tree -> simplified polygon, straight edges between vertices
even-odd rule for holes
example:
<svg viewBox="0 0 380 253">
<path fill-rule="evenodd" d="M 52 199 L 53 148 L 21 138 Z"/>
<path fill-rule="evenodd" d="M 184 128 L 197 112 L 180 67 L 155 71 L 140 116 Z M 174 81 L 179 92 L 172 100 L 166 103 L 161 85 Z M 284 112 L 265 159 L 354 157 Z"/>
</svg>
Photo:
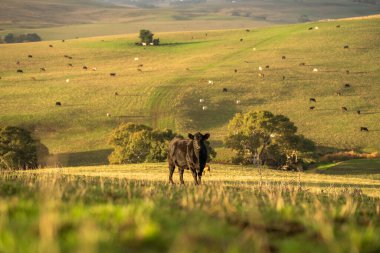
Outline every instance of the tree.
<svg viewBox="0 0 380 253">
<path fill-rule="evenodd" d="M 11 33 L 7 34 L 4 38 L 4 41 L 7 43 L 15 43 L 15 36 Z"/>
<path fill-rule="evenodd" d="M 27 34 L 25 40 L 26 41 L 33 42 L 40 41 L 42 40 L 40 36 L 39 35 L 35 33 L 30 33 L 32 34 Z"/>
<path fill-rule="evenodd" d="M 153 38 L 154 34 L 149 30 L 142 29 L 141 31 L 140 29 L 140 33 L 139 38 L 140 38 L 142 43 L 151 43 L 153 42 Z"/>
<path fill-rule="evenodd" d="M 126 123 L 119 126 L 113 133 L 110 139 L 110 143 L 114 148 L 114 150 L 109 157 L 109 162 L 112 164 L 137 163 L 146 162 L 158 162 L 165 161 L 167 157 L 167 149 L 169 142 L 177 135 L 168 129 L 163 130 L 153 129 L 147 126 L 130 123 Z"/>
<path fill-rule="evenodd" d="M 297 127 L 286 116 L 280 115 L 275 115 L 268 111 L 250 111 L 244 114 L 239 113 L 229 122 L 228 129 L 228 135 L 225 141 L 226 146 L 234 150 L 237 154 L 233 159 L 233 163 L 265 165 L 273 167 L 280 167 L 285 165 L 291 157 L 304 153 L 312 152 L 315 148 L 314 143 L 301 135 L 296 135 Z"/>
<path fill-rule="evenodd" d="M 30 132 L 24 129 L 16 127 L 11 127 L 10 126 L 6 127 L 0 128 L 0 169 L 30 169 L 37 168 L 38 164 L 36 142 L 32 138 Z"/>
</svg>

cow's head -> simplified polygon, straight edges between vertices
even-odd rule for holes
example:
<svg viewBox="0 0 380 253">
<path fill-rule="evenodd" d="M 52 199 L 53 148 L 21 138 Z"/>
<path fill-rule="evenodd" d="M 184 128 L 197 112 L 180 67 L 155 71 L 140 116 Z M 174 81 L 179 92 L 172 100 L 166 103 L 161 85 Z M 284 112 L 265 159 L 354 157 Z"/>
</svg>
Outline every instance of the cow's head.
<svg viewBox="0 0 380 253">
<path fill-rule="evenodd" d="M 199 132 L 198 132 L 194 135 L 193 135 L 189 133 L 188 136 L 192 141 L 193 139 L 193 144 L 195 152 L 199 154 L 200 151 L 203 146 L 204 148 L 204 141 L 208 139 L 210 136 L 211 135 L 209 133 L 204 134 L 206 135 L 203 135 Z"/>
</svg>

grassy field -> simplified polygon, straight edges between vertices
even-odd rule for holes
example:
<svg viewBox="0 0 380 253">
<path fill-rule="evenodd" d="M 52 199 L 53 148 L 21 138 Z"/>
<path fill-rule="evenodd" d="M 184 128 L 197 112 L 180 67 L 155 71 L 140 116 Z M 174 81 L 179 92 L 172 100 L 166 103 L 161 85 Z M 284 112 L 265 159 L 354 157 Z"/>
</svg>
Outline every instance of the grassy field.
<svg viewBox="0 0 380 253">
<path fill-rule="evenodd" d="M 213 165 L 211 172 L 203 176 L 203 186 L 193 187 L 189 171 L 185 173 L 185 186 L 179 186 L 177 174 L 175 178 L 176 185 L 167 185 L 167 166 L 163 164 L 140 164 L 123 166 L 83 167 L 0 173 L 0 252 L 208 252 L 378 252 L 380 248 L 378 237 L 380 225 L 380 180 L 365 177 L 366 171 L 363 167 L 361 176 L 357 173 L 342 175 L 324 175 L 313 173 L 293 173 L 237 166 Z M 373 164 L 379 160 L 367 163 Z"/>
<path fill-rule="evenodd" d="M 55 154 L 60 154 L 68 160 L 78 159 L 78 154 L 87 154 L 87 160 L 96 159 L 100 153 L 105 159 L 108 150 L 107 139 L 111 131 L 121 123 L 131 121 L 161 128 L 169 127 L 180 133 L 191 131 L 210 131 L 214 147 L 221 149 L 227 123 L 235 113 L 252 109 L 262 109 L 286 115 L 298 126 L 299 132 L 314 140 L 319 146 L 367 151 L 380 151 L 380 130 L 378 125 L 380 109 L 378 82 L 380 78 L 378 61 L 380 44 L 380 18 L 363 20 L 351 20 L 280 26 L 262 29 L 213 31 L 203 32 L 157 33 L 162 45 L 158 47 L 140 47 L 134 45 L 138 35 L 115 36 L 10 45 L 0 45 L 0 125 L 20 125 L 29 129 Z M 263 71 L 265 78 L 259 77 L 258 67 L 267 65 L 271 67 Z M 315 111 L 309 110 L 311 96 L 317 99 Z M 203 111 L 199 98 L 204 98 L 208 111 Z M 223 161 L 227 152 L 220 150 L 219 160 Z M 371 130 L 363 133 L 359 131 L 362 125 Z M 62 107 L 55 107 L 55 101 L 61 101 Z M 142 72 L 137 71 L 138 64 L 143 64 Z M 342 106 L 348 107 L 348 112 L 340 111 Z M 352 88 L 344 88 L 344 83 L 350 83 Z M 24 74 L 16 73 L 16 69 L 22 69 Z M 117 73 L 116 77 L 109 77 L 111 72 Z M 317 25 L 319 29 L 307 30 Z M 356 110 L 361 110 L 361 115 L 356 115 Z M 83 70 L 81 66 L 88 66 L 88 70 Z M 213 80 L 215 84 L 208 84 L 208 80 Z M 228 92 L 222 92 L 222 88 L 228 88 Z M 242 100 L 238 106 L 235 100 Z M 347 44 L 350 49 L 342 49 Z M 306 66 L 298 66 L 303 61 Z M 47 71 L 39 71 L 42 66 Z M 68 54 L 72 59 L 64 58 Z M 34 58 L 27 58 L 30 53 Z M 108 112 L 112 117 L 105 117 Z"/>
<path fill-rule="evenodd" d="M 2 0 L 0 4 L 0 36 L 9 33 L 37 33 L 45 40 L 72 39 L 78 37 L 84 37 L 134 33 L 143 27 L 159 32 L 182 31 L 259 27 L 277 24 L 286 24 L 300 22 L 300 17 L 306 16 L 306 20 L 314 21 L 324 19 L 351 17 L 380 14 L 380 4 L 369 4 L 347 0 L 307 0 L 294 2 L 294 0 L 266 0 L 236 1 L 214 0 L 200 3 L 171 5 L 169 1 L 133 1 L 129 2 L 115 1 L 83 0 L 78 1 L 68 0 Z"/>
</svg>

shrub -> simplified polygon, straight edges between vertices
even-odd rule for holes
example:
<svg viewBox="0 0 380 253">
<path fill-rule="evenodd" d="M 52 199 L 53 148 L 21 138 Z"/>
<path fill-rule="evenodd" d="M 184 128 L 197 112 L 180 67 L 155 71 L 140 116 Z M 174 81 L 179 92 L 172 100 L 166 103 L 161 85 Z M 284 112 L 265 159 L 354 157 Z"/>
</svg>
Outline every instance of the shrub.
<svg viewBox="0 0 380 253">
<path fill-rule="evenodd" d="M 37 147 L 36 142 L 32 139 L 30 131 L 20 128 L 7 126 L 7 127 L 0 128 L 0 169 L 4 170 L 15 169 L 30 169 L 37 168 L 38 164 L 37 151 Z"/>
<path fill-rule="evenodd" d="M 286 116 L 280 115 L 275 115 L 267 111 L 250 111 L 244 114 L 239 113 L 229 122 L 228 129 L 228 135 L 225 141 L 226 146 L 233 149 L 236 153 L 232 161 L 233 163 L 247 164 L 266 165 L 272 167 L 280 167 L 289 164 L 289 160 L 297 164 L 299 160 L 297 156 L 302 155 L 306 156 L 315 150 L 315 144 L 301 135 L 296 135 L 297 127 Z"/>
<path fill-rule="evenodd" d="M 153 42 L 153 38 L 154 34 L 149 30 L 142 29 L 141 31 L 140 29 L 140 33 L 139 38 L 140 38 L 142 43 L 151 43 Z"/>
</svg>

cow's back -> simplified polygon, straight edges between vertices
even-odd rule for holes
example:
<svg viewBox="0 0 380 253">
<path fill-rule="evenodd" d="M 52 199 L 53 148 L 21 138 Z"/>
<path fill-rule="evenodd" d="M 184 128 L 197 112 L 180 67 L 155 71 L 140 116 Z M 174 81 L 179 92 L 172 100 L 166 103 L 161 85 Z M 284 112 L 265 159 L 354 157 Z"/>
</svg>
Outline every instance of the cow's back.
<svg viewBox="0 0 380 253">
<path fill-rule="evenodd" d="M 189 144 L 189 140 L 184 139 L 180 138 L 175 138 L 170 142 L 169 146 L 168 155 L 169 162 L 171 162 L 180 167 L 187 166 L 186 156 L 187 152 L 187 145 Z"/>
</svg>

